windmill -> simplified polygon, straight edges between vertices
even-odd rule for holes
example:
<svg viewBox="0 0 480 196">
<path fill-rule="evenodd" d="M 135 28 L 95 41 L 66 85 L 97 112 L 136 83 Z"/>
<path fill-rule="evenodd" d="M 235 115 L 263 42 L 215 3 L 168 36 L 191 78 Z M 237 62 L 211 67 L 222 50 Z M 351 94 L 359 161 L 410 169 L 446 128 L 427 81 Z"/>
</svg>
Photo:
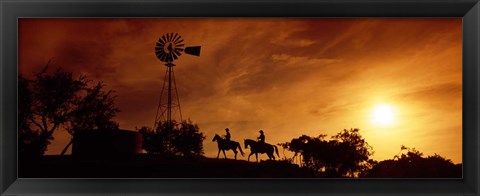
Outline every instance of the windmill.
<svg viewBox="0 0 480 196">
<path fill-rule="evenodd" d="M 155 52 L 156 55 L 159 60 L 165 63 L 166 68 L 167 67 L 161 92 L 159 104 L 157 108 L 153 130 L 155 130 L 158 124 L 162 120 L 166 122 L 170 128 L 172 124 L 172 108 L 174 113 L 178 112 L 181 122 L 182 117 L 179 98 L 178 95 L 173 67 L 174 67 L 173 61 L 176 60 L 184 53 L 196 56 L 200 56 L 200 50 L 201 46 L 196 46 L 184 47 L 184 41 L 181 36 L 177 33 L 168 33 L 161 36 L 156 43 Z"/>
</svg>

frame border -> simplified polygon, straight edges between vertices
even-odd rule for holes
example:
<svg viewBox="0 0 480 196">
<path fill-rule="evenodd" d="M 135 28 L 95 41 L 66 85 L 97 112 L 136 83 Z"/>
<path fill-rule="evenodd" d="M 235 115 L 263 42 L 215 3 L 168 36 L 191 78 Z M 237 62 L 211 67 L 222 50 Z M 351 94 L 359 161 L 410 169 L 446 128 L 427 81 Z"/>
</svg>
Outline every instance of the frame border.
<svg viewBox="0 0 480 196">
<path fill-rule="evenodd" d="M 362 194 L 377 195 L 479 195 L 480 158 L 479 151 L 480 135 L 479 124 L 480 110 L 479 106 L 480 84 L 479 56 L 480 52 L 480 0 L 326 0 L 261 0 L 257 1 L 249 0 L 244 1 L 236 0 L 144 0 L 140 1 L 130 0 L 113 1 L 109 0 L 98 1 L 90 0 L 15 0 L 0 0 L 0 63 L 0 195 L 105 194 L 218 195 L 358 195 Z M 354 17 L 463 17 L 463 23 L 463 145 L 463 179 L 254 179 L 107 179 L 17 179 L 16 137 L 17 39 L 17 19 L 22 17 L 215 17 Z"/>
</svg>

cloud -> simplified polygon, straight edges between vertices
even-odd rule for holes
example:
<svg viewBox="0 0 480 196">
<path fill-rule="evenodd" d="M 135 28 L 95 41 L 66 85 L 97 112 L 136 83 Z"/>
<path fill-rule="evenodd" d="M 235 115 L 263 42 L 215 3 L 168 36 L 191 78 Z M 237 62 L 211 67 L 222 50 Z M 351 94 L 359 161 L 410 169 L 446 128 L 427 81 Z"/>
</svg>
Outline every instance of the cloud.
<svg viewBox="0 0 480 196">
<path fill-rule="evenodd" d="M 411 111 L 422 111 L 428 119 L 443 118 L 442 112 L 461 113 L 461 49 L 461 19 L 307 19 L 287 18 L 255 19 L 238 18 L 206 19 L 179 18 L 163 19 L 19 19 L 19 72 L 28 76 L 33 71 L 38 70 L 53 56 L 55 65 L 79 74 L 85 74 L 91 79 L 104 81 L 118 96 L 116 103 L 122 111 L 116 118 L 123 129 L 152 125 L 164 79 L 165 65 L 154 56 L 153 47 L 158 37 L 167 32 L 178 32 L 185 40 L 185 45 L 202 45 L 201 57 L 183 55 L 175 63 L 175 77 L 183 115 L 197 123 L 207 136 L 223 132 L 224 127 L 229 127 L 235 139 L 256 138 L 259 129 L 264 129 L 268 134 L 268 141 L 273 143 L 282 142 L 306 133 L 318 134 L 318 130 L 332 130 L 365 124 L 365 110 L 379 98 L 394 100 L 399 105 L 407 104 Z M 216 149 L 214 142 L 205 141 L 206 156 L 211 156 Z M 62 151 L 53 145 L 50 149 L 52 153 Z M 461 125 L 461 121 L 447 121 L 453 125 Z M 389 148 L 378 142 L 379 148 Z M 423 121 L 417 126 L 426 126 Z"/>
<path fill-rule="evenodd" d="M 418 102 L 428 106 L 434 108 L 442 109 L 448 111 L 453 111 L 458 112 L 458 108 L 462 106 L 462 87 L 461 83 L 443 83 L 436 85 L 431 85 L 420 87 L 414 88 L 410 91 L 403 94 L 398 95 L 397 98 L 402 100 L 414 102 Z M 450 101 L 444 101 L 448 99 Z"/>
</svg>

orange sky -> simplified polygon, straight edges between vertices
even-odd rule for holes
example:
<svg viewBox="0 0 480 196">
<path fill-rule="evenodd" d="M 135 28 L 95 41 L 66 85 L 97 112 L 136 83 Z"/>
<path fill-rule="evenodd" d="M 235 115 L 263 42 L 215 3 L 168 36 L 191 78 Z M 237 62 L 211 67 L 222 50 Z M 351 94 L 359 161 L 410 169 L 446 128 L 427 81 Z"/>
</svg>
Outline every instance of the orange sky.
<svg viewBox="0 0 480 196">
<path fill-rule="evenodd" d="M 116 118 L 122 129 L 133 129 L 143 126 L 152 126 L 165 72 L 165 66 L 154 56 L 154 45 L 159 36 L 168 32 L 178 32 L 185 40 L 186 45 L 202 45 L 201 57 L 183 55 L 176 62 L 175 73 L 183 116 L 198 124 L 207 137 L 204 143 L 206 156 L 216 156 L 216 144 L 210 140 L 215 133 L 224 134 L 224 128 L 229 127 L 232 134 L 232 140 L 242 141 L 246 138 L 256 138 L 260 129 L 265 130 L 268 143 L 275 144 L 288 141 L 303 134 L 314 136 L 325 134 L 331 136 L 345 128 L 358 128 L 375 151 L 373 158 L 377 160 L 389 159 L 398 153 L 402 144 L 419 150 L 427 155 L 439 154 L 458 163 L 462 163 L 462 63 L 461 18 L 450 19 L 235 19 L 19 19 L 19 72 L 29 77 L 53 58 L 53 65 L 75 73 L 87 75 L 91 79 L 105 82 L 108 88 L 116 91 L 116 102 L 121 111 Z M 395 113 L 391 124 L 386 125 L 372 123 L 373 109 L 380 104 L 389 104 Z M 60 129 L 55 135 L 55 140 L 48 148 L 48 154 L 59 154 L 68 141 L 69 135 Z"/>
</svg>

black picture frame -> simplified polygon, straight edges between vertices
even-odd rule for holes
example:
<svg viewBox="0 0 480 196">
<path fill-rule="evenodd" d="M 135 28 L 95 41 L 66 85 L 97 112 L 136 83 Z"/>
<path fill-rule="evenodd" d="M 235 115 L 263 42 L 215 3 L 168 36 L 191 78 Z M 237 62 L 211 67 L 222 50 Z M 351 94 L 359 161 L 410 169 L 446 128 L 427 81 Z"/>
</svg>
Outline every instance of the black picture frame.
<svg viewBox="0 0 480 196">
<path fill-rule="evenodd" d="M 0 90 L 0 195 L 67 195 L 106 194 L 139 195 L 150 194 L 173 195 L 335 195 L 479 195 L 479 159 L 479 150 L 480 136 L 479 131 L 480 111 L 479 107 L 480 27 L 480 0 L 306 0 L 261 0 L 257 1 L 225 0 L 159 0 L 155 1 L 145 0 L 141 1 L 129 0 L 118 1 L 68 0 L 59 1 L 55 0 L 0 0 L 0 41 L 1 45 Z M 275 179 L 103 179 L 17 179 L 17 172 L 16 133 L 17 67 L 17 19 L 23 17 L 459 17 L 463 18 L 463 179 Z"/>
</svg>

